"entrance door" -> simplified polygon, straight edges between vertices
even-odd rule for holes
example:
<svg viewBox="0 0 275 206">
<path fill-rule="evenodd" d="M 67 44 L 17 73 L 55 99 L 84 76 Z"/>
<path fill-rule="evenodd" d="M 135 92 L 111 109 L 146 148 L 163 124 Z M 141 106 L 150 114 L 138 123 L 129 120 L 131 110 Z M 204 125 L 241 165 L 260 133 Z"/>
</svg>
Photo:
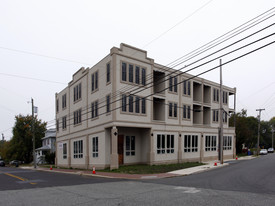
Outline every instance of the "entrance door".
<svg viewBox="0 0 275 206">
<path fill-rule="evenodd" d="M 124 142 L 123 139 L 124 141 L 124 136 L 122 135 L 118 135 L 118 153 L 119 165 L 122 165 L 124 160 L 124 152 L 123 147 L 124 143 L 123 145 Z"/>
</svg>

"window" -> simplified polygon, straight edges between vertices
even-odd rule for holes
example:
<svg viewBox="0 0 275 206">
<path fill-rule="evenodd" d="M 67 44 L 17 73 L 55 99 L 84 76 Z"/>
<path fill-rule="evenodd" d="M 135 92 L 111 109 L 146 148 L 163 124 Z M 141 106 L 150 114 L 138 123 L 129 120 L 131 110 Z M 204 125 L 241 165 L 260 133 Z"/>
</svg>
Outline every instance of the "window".
<svg viewBox="0 0 275 206">
<path fill-rule="evenodd" d="M 231 150 L 232 148 L 232 136 L 223 136 L 223 149 L 226 150 Z"/>
<path fill-rule="evenodd" d="M 171 91 L 172 93 L 173 89 L 173 80 L 171 75 L 169 78 L 169 91 Z"/>
<path fill-rule="evenodd" d="M 219 120 L 219 111 L 217 110 L 213 110 L 213 122 L 218 122 Z"/>
<path fill-rule="evenodd" d="M 136 96 L 135 101 L 135 111 L 136 113 L 140 113 L 140 97 L 138 96 Z"/>
<path fill-rule="evenodd" d="M 93 137 L 92 142 L 93 146 L 92 144 L 92 154 L 94 158 L 97 157 L 98 157 L 98 137 Z"/>
<path fill-rule="evenodd" d="M 63 130 L 66 129 L 66 117 L 65 115 L 62 119 L 62 128 Z"/>
<path fill-rule="evenodd" d="M 135 156 L 135 136 L 126 136 L 126 156 Z"/>
<path fill-rule="evenodd" d="M 74 112 L 74 125 L 80 124 L 81 122 L 81 109 L 80 109 Z"/>
<path fill-rule="evenodd" d="M 131 112 L 132 114 L 133 110 L 133 96 L 129 96 L 129 112 Z"/>
<path fill-rule="evenodd" d="M 110 64 L 109 62 L 106 66 L 106 83 L 109 83 L 111 81 L 110 76 Z"/>
<path fill-rule="evenodd" d="M 141 68 L 140 66 L 132 64 L 127 64 L 129 63 L 122 62 L 121 65 L 121 80 L 132 84 L 136 84 L 140 85 L 140 84 L 144 86 L 146 85 L 146 68 Z M 141 73 L 141 77 L 140 75 Z"/>
<path fill-rule="evenodd" d="M 169 103 L 169 117 L 172 117 L 173 112 L 172 114 L 173 107 L 173 104 L 171 103 Z"/>
<path fill-rule="evenodd" d="M 126 95 L 122 95 L 122 111 L 126 112 L 127 110 L 127 99 Z"/>
<path fill-rule="evenodd" d="M 98 71 L 96 71 L 96 72 L 92 74 L 91 81 L 92 81 L 91 83 L 92 89 L 91 87 L 92 92 L 98 89 Z"/>
<path fill-rule="evenodd" d="M 59 130 L 59 120 L 57 118 L 56 123 L 56 129 L 58 133 Z"/>
<path fill-rule="evenodd" d="M 218 102 L 219 102 L 219 89 L 213 88 L 213 101 Z"/>
<path fill-rule="evenodd" d="M 91 105 L 91 117 L 93 118 L 98 117 L 98 101 L 94 101 L 96 102 L 92 102 Z"/>
<path fill-rule="evenodd" d="M 188 105 L 183 105 L 183 119 L 187 119 L 190 120 L 191 118 L 191 107 Z"/>
<path fill-rule="evenodd" d="M 174 77 L 174 92 L 178 93 L 177 92 L 177 77 Z"/>
<path fill-rule="evenodd" d="M 163 154 L 168 153 L 166 154 L 174 153 L 174 135 L 166 134 L 168 135 L 162 134 L 158 134 L 157 137 L 157 154 Z"/>
<path fill-rule="evenodd" d="M 132 95 L 131 95 L 127 97 L 124 93 L 121 98 L 122 102 L 121 108 L 122 112 L 126 112 L 140 114 L 138 113 L 145 114 L 146 114 L 146 105 L 145 98 L 142 98 L 138 96 L 135 96 L 135 102 L 134 100 L 134 96 Z M 128 105 L 127 102 L 127 98 L 128 100 Z"/>
<path fill-rule="evenodd" d="M 165 135 L 162 135 L 158 134 L 157 137 L 157 154 L 160 154 L 165 153 L 165 139 Z M 164 141 L 161 140 L 163 140 L 164 138 Z"/>
<path fill-rule="evenodd" d="M 136 84 L 140 84 L 140 67 L 138 66 L 136 66 L 135 71 L 135 82 Z"/>
<path fill-rule="evenodd" d="M 127 73 L 126 68 L 127 70 L 127 64 L 123 62 L 122 65 L 122 81 L 127 81 Z"/>
<path fill-rule="evenodd" d="M 110 111 L 110 95 L 106 96 L 106 113 L 109 113 Z"/>
<path fill-rule="evenodd" d="M 142 98 L 142 114 L 146 114 L 146 105 L 145 98 Z"/>
<path fill-rule="evenodd" d="M 170 92 L 174 92 L 177 93 L 177 81 L 178 83 L 177 78 L 176 76 L 174 77 L 170 76 L 169 79 L 169 90 Z"/>
<path fill-rule="evenodd" d="M 133 65 L 129 64 L 129 82 L 133 83 Z"/>
<path fill-rule="evenodd" d="M 169 112 L 169 117 L 176 118 L 177 118 L 177 103 L 171 103 L 170 101 L 169 106 L 169 110 L 168 114 Z"/>
<path fill-rule="evenodd" d="M 228 103 L 228 92 L 223 91 L 223 103 L 226 104 Z"/>
<path fill-rule="evenodd" d="M 142 68 L 142 85 L 145 86 L 146 84 L 146 72 L 145 68 Z"/>
<path fill-rule="evenodd" d="M 67 159 L 67 143 L 64 143 L 63 146 L 63 159 Z"/>
<path fill-rule="evenodd" d="M 74 101 L 78 101 L 77 100 L 81 99 L 81 83 L 80 83 L 74 87 Z"/>
<path fill-rule="evenodd" d="M 216 136 L 209 136 L 209 135 L 205 137 L 205 151 L 216 151 L 216 145 L 217 147 L 216 143 L 217 144 L 216 140 Z"/>
<path fill-rule="evenodd" d="M 198 135 L 184 135 L 184 152 L 198 152 Z"/>
<path fill-rule="evenodd" d="M 166 144 L 167 148 L 166 146 L 166 152 L 169 153 L 174 153 L 174 135 L 167 135 L 167 146 Z"/>
<path fill-rule="evenodd" d="M 191 95 L 191 85 L 190 81 L 184 81 L 183 84 L 183 94 L 189 96 Z"/>
<path fill-rule="evenodd" d="M 177 107 L 178 109 L 177 103 L 174 103 L 174 117 L 177 117 Z"/>
<path fill-rule="evenodd" d="M 56 111 L 58 114 L 59 110 L 59 99 L 57 99 L 56 102 Z"/>
<path fill-rule="evenodd" d="M 62 109 L 66 108 L 66 95 L 65 93 L 62 97 Z"/>
<path fill-rule="evenodd" d="M 73 145 L 74 147 L 74 158 L 83 158 L 83 140 L 78 140 L 80 141 L 74 141 Z"/>
</svg>

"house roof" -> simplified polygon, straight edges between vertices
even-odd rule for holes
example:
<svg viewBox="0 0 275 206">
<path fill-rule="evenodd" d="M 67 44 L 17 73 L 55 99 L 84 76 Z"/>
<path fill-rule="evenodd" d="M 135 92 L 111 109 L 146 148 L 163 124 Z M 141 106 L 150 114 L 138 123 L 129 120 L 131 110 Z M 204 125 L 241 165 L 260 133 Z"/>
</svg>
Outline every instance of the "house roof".
<svg viewBox="0 0 275 206">
<path fill-rule="evenodd" d="M 43 146 L 39 148 L 36 149 L 36 151 L 42 150 L 43 151 L 51 150 L 50 146 L 46 145 L 44 146 Z"/>
<path fill-rule="evenodd" d="M 45 133 L 45 137 L 42 138 L 43 141 L 43 139 L 52 138 L 50 137 L 55 138 L 56 136 L 56 130 L 54 129 L 48 129 Z"/>
</svg>

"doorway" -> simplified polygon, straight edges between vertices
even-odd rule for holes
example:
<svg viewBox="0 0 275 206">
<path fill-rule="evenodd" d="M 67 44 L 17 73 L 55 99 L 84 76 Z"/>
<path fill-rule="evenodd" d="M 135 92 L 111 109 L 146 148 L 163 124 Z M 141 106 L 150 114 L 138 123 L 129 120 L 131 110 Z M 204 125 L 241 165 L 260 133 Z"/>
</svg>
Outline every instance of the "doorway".
<svg viewBox="0 0 275 206">
<path fill-rule="evenodd" d="M 123 165 L 124 161 L 124 148 L 123 150 L 124 143 L 124 135 L 118 135 L 118 157 L 119 165 Z"/>
</svg>

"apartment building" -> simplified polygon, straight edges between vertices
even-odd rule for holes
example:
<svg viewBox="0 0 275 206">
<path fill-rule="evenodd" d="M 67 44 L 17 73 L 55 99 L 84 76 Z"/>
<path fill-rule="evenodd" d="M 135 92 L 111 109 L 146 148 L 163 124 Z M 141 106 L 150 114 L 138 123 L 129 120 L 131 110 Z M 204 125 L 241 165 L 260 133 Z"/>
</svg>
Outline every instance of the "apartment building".
<svg viewBox="0 0 275 206">
<path fill-rule="evenodd" d="M 111 48 L 110 53 L 93 67 L 79 69 L 73 76 L 67 87 L 60 92 L 56 94 L 56 166 L 79 168 L 107 168 L 116 169 L 119 165 L 136 164 L 155 164 L 176 163 L 192 161 L 204 161 L 218 159 L 218 144 L 219 122 L 223 120 L 224 136 L 223 146 L 224 150 L 224 159 L 233 158 L 235 154 L 235 128 L 229 127 L 229 114 L 234 112 L 235 108 L 229 108 L 229 102 L 235 99 L 236 89 L 224 86 L 222 96 L 220 92 L 220 85 L 214 82 L 177 71 L 159 64 L 155 63 L 153 59 L 146 57 L 148 52 L 122 43 L 119 48 L 115 47 Z M 219 114 L 220 101 L 223 101 L 223 119 L 221 120 Z"/>
</svg>

